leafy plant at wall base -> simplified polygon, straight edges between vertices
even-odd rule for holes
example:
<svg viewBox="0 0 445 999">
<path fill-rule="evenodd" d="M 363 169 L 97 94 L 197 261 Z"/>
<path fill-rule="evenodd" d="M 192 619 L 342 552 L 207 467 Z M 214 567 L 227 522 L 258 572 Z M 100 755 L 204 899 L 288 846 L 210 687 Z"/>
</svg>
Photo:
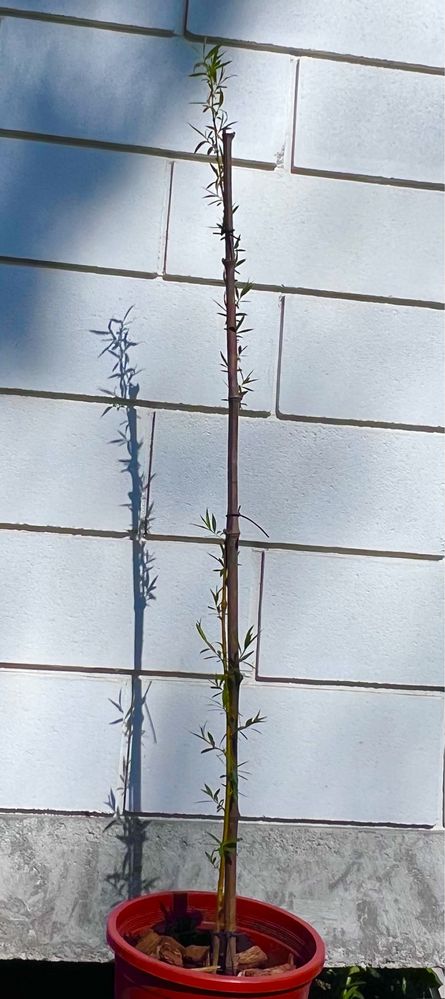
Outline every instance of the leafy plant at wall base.
<svg viewBox="0 0 445 999">
<path fill-rule="evenodd" d="M 348 968 L 330 968 L 325 970 L 319 979 L 314 982 L 311 992 L 311 999 L 429 999 L 434 995 L 440 984 L 438 977 L 431 969 L 395 969 L 352 966 Z"/>
</svg>

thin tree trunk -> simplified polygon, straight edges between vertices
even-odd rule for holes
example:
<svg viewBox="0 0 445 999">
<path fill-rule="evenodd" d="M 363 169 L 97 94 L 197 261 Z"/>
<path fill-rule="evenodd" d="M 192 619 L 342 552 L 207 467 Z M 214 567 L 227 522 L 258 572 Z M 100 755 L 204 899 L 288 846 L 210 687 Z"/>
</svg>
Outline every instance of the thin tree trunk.
<svg viewBox="0 0 445 999">
<path fill-rule="evenodd" d="M 227 696 L 226 719 L 226 795 L 227 841 L 232 844 L 226 853 L 224 879 L 224 924 L 226 939 L 224 970 L 229 974 L 235 974 L 236 936 L 236 894 L 237 846 L 239 813 L 238 804 L 238 756 L 239 690 L 241 679 L 239 664 L 238 599 L 239 502 L 238 495 L 238 434 L 241 397 L 238 382 L 238 351 L 235 280 L 236 254 L 233 229 L 232 176 L 232 151 L 233 132 L 223 131 L 223 195 L 224 211 L 223 228 L 225 244 L 225 297 L 227 344 L 228 388 L 227 511 L 225 541 L 226 549 L 227 583 L 227 655 L 228 661 L 226 690 Z"/>
</svg>

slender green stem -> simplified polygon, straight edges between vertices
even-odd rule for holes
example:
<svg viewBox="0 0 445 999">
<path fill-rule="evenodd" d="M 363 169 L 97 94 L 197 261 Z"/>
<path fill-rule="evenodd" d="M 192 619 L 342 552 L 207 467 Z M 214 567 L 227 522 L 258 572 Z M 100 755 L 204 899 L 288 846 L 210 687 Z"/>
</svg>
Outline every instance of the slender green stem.
<svg viewBox="0 0 445 999">
<path fill-rule="evenodd" d="M 216 931 L 213 942 L 212 964 L 219 965 L 220 943 L 221 943 L 219 934 L 223 928 L 224 922 L 224 895 L 225 873 L 225 857 L 223 852 L 220 857 L 217 890 L 217 906 L 215 928 Z M 227 576 L 225 560 L 225 545 L 221 545 L 223 561 L 221 593 L 219 614 L 221 626 L 221 650 L 225 684 L 226 680 L 227 664 Z M 224 815 L 222 843 L 226 840 L 228 833 L 228 817 L 226 808 L 224 808 Z"/>
<path fill-rule="evenodd" d="M 239 691 L 241 676 L 239 665 L 238 588 L 238 553 L 240 533 L 239 521 L 238 474 L 238 452 L 239 418 L 241 399 L 238 382 L 238 353 L 235 278 L 236 258 L 233 229 L 232 176 L 232 145 L 234 134 L 224 128 L 223 135 L 223 202 L 224 206 L 223 229 L 225 248 L 224 271 L 227 345 L 228 397 L 227 484 L 227 507 L 225 541 L 227 576 L 227 644 L 226 719 L 226 786 L 225 817 L 227 824 L 228 847 L 225 851 L 224 896 L 224 923 L 227 936 L 225 960 L 225 971 L 230 974 L 235 974 L 236 940 L 233 935 L 236 931 L 237 846 L 239 813 L 238 802 L 238 757 Z"/>
</svg>

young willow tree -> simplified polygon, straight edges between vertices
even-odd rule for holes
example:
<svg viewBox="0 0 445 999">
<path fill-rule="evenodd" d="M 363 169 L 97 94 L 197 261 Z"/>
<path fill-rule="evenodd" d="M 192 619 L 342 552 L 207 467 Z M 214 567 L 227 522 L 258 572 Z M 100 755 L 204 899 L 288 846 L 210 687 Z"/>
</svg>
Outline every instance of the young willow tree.
<svg viewBox="0 0 445 999">
<path fill-rule="evenodd" d="M 240 643 L 238 613 L 238 556 L 240 536 L 240 510 L 238 488 L 238 447 L 240 410 L 246 393 L 251 391 L 252 373 L 243 374 L 243 361 L 246 314 L 243 310 L 243 300 L 252 286 L 239 282 L 239 270 L 243 263 L 240 236 L 235 233 L 233 218 L 237 206 L 232 203 L 232 146 L 234 135 L 224 105 L 228 64 L 219 47 L 215 46 L 202 54 L 191 75 L 200 78 L 207 86 L 207 97 L 200 105 L 207 121 L 202 129 L 193 127 L 200 137 L 195 153 L 203 150 L 209 158 L 213 177 L 206 189 L 205 197 L 223 212 L 215 231 L 224 243 L 224 300 L 221 307 L 226 327 L 226 350 L 221 352 L 222 366 L 227 378 L 228 398 L 227 477 L 227 507 L 225 529 L 219 531 L 215 516 L 207 510 L 200 524 L 219 544 L 219 556 L 215 556 L 219 581 L 212 593 L 211 607 L 219 621 L 219 639 L 212 642 L 199 621 L 196 628 L 204 644 L 203 654 L 218 661 L 217 672 L 212 681 L 213 696 L 221 701 L 225 717 L 225 732 L 221 741 L 217 741 L 206 725 L 196 734 L 205 744 L 202 753 L 216 752 L 224 765 L 223 785 L 215 790 L 206 784 L 202 790 L 214 803 L 218 812 L 224 816 L 222 838 L 212 837 L 215 847 L 206 855 L 218 872 L 216 925 L 214 934 L 212 963 L 228 974 L 234 974 L 236 965 L 236 904 L 239 807 L 239 782 L 242 776 L 238 752 L 239 736 L 245 736 L 247 729 L 264 721 L 259 714 L 242 722 L 239 707 L 239 695 L 244 669 L 250 666 L 256 638 L 251 627 Z"/>
</svg>

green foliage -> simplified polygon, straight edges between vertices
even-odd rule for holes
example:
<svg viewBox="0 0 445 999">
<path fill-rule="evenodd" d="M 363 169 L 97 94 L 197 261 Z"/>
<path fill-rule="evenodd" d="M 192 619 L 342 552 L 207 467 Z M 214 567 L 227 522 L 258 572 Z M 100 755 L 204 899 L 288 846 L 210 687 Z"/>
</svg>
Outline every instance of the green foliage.
<svg viewBox="0 0 445 999">
<path fill-rule="evenodd" d="M 247 719 L 246 721 L 238 726 L 238 732 L 246 739 L 245 730 L 258 725 L 262 723 L 267 719 L 261 715 L 259 710 L 256 715 Z"/>
<path fill-rule="evenodd" d="M 204 196 L 210 204 L 222 209 L 223 189 L 223 130 L 231 128 L 234 123 L 230 121 L 224 105 L 227 82 L 231 78 L 227 73 L 227 67 L 231 65 L 218 45 L 214 46 L 207 50 L 204 43 L 201 59 L 197 61 L 191 76 L 200 79 L 207 86 L 207 99 L 199 103 L 203 114 L 210 118 L 209 124 L 205 124 L 201 130 L 192 124 L 193 130 L 199 135 L 199 141 L 193 152 L 206 155 L 209 160 L 213 178 L 206 187 Z M 239 270 L 245 262 L 244 250 L 241 246 L 241 237 L 235 233 L 234 238 L 237 319 L 236 324 L 236 334 L 239 342 L 251 330 L 245 327 L 247 315 L 240 306 L 242 301 L 253 287 L 250 282 L 239 283 Z M 255 380 L 252 371 L 244 372 L 241 364 L 246 345 L 238 342 L 238 361 L 239 390 L 241 402 L 250 391 Z M 216 226 L 215 232 L 224 240 L 223 219 Z M 227 371 L 227 358 L 221 350 L 221 365 L 225 375 Z M 221 315 L 225 317 L 225 302 L 217 304 Z M 236 204 L 232 210 L 238 210 Z"/>
<path fill-rule="evenodd" d="M 329 967 L 313 984 L 309 999 L 430 999 L 433 989 L 437 989 L 440 983 L 432 969 L 382 969 L 353 966 L 349 968 L 334 969 Z"/>
</svg>

